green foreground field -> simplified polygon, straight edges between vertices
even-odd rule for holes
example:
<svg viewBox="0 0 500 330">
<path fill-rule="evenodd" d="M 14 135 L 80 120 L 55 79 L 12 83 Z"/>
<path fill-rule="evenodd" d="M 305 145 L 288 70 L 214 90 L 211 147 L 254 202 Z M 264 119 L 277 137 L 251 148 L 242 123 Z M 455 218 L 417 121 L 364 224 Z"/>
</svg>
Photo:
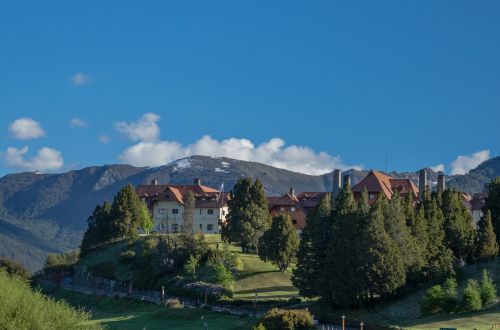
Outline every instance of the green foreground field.
<svg viewBox="0 0 500 330">
<path fill-rule="evenodd" d="M 256 324 L 256 319 L 249 317 L 240 317 L 223 313 L 218 313 L 206 311 L 202 309 L 170 309 L 153 304 L 129 299 L 123 299 L 94 296 L 76 292 L 58 289 L 49 295 L 57 299 L 64 299 L 71 305 L 78 308 L 82 308 L 92 313 L 92 317 L 91 324 L 98 324 L 108 329 L 142 329 L 146 330 L 155 329 L 177 329 L 181 330 L 196 329 L 204 329 L 204 323 L 206 322 L 209 329 L 236 330 L 250 329 Z"/>
</svg>

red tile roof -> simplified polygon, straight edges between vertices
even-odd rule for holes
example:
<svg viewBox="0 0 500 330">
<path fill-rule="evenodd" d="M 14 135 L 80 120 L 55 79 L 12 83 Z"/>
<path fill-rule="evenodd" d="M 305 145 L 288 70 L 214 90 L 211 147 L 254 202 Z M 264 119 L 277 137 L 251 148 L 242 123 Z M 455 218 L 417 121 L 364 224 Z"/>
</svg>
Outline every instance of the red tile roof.
<svg viewBox="0 0 500 330">
<path fill-rule="evenodd" d="M 365 189 L 370 193 L 378 193 L 383 192 L 389 200 L 391 197 L 396 189 L 401 195 L 405 195 L 411 193 L 414 198 L 418 198 L 418 188 L 412 183 L 410 179 L 396 179 L 389 176 L 383 173 L 376 171 L 371 170 L 368 175 L 352 188 L 352 191 L 356 193 L 362 193 Z"/>
</svg>

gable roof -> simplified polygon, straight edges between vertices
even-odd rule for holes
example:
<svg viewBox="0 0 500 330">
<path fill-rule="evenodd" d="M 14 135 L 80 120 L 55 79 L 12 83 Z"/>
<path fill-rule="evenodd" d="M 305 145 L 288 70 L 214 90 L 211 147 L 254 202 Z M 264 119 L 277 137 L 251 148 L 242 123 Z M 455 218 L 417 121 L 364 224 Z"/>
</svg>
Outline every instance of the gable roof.
<svg viewBox="0 0 500 330">
<path fill-rule="evenodd" d="M 389 176 L 383 173 L 377 171 L 371 170 L 368 175 L 352 188 L 352 191 L 356 193 L 362 193 L 366 187 L 367 192 L 383 192 L 389 200 L 393 195 L 395 190 L 399 192 L 401 195 L 405 195 L 411 193 L 414 198 L 418 198 L 418 189 L 415 184 L 412 183 L 410 179 L 396 179 Z"/>
</svg>

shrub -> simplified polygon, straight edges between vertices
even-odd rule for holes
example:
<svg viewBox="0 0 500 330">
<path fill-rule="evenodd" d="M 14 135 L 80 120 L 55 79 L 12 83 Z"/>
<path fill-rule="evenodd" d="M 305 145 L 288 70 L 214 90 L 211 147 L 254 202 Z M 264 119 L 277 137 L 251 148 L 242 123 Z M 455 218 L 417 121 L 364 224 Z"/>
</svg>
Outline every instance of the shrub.
<svg viewBox="0 0 500 330">
<path fill-rule="evenodd" d="M 262 318 L 260 324 L 267 330 L 305 330 L 314 329 L 313 320 L 312 316 L 309 311 L 305 310 L 286 310 L 275 308 L 273 308 L 266 313 Z"/>
<path fill-rule="evenodd" d="M 199 298 L 203 300 L 205 297 L 210 301 L 216 301 L 221 299 L 224 297 L 232 298 L 232 291 L 225 288 L 221 285 L 203 282 L 204 281 L 199 281 L 185 284 L 185 280 L 179 279 L 176 284 L 171 290 L 182 295 L 193 298 Z"/>
<path fill-rule="evenodd" d="M 132 250 L 126 250 L 120 253 L 120 261 L 124 263 L 127 263 L 133 261 L 136 255 L 134 251 Z"/>
<path fill-rule="evenodd" d="M 495 286 L 491 277 L 491 276 L 485 268 L 483 271 L 481 283 L 480 288 L 480 292 L 481 300 L 483 305 L 488 305 L 496 301 L 497 297 L 496 287 Z"/>
<path fill-rule="evenodd" d="M 206 282 L 217 284 L 219 284 L 228 289 L 232 287 L 234 281 L 233 274 L 221 263 L 215 263 L 209 262 L 201 268 L 197 274 L 199 279 Z"/>
<path fill-rule="evenodd" d="M 479 285 L 476 280 L 469 279 L 463 293 L 462 306 L 463 310 L 468 312 L 473 311 L 478 311 L 482 309 L 481 293 Z"/>
<path fill-rule="evenodd" d="M 183 271 L 185 276 L 191 279 L 196 279 L 196 271 L 198 267 L 198 261 L 192 256 L 190 256 L 183 266 Z"/>
<path fill-rule="evenodd" d="M 165 307 L 173 309 L 179 309 L 184 308 L 183 304 L 176 298 L 171 298 L 173 299 L 168 299 L 165 303 Z"/>
<path fill-rule="evenodd" d="M 444 294 L 442 304 L 442 308 L 444 312 L 450 313 L 454 311 L 456 309 L 458 301 L 457 288 L 457 283 L 455 279 L 453 278 L 448 278 L 443 285 L 443 292 Z"/>
<path fill-rule="evenodd" d="M 435 314 L 439 313 L 443 311 L 443 302 L 445 295 L 443 288 L 439 285 L 435 285 L 427 290 L 421 303 L 421 308 L 422 314 Z"/>
<path fill-rule="evenodd" d="M 6 258 L 0 258 L 0 269 L 4 269 L 9 275 L 14 275 L 26 280 L 30 279 L 30 274 L 28 270 L 23 266 L 17 262 Z"/>
</svg>

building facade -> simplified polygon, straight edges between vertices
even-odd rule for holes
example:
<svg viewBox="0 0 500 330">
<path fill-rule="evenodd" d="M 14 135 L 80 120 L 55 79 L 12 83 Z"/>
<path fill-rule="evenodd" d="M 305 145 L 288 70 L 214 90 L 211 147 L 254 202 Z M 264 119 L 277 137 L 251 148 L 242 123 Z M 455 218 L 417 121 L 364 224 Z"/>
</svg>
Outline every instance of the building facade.
<svg viewBox="0 0 500 330">
<path fill-rule="evenodd" d="M 159 185 L 156 180 L 152 180 L 151 185 L 141 185 L 137 187 L 136 191 L 140 199 L 146 203 L 152 215 L 154 223 L 153 231 L 162 232 L 179 232 L 184 231 L 185 227 L 183 216 L 184 210 L 184 203 L 188 193 L 193 192 L 195 199 L 195 203 L 193 227 L 193 232 L 200 232 L 208 234 L 219 234 L 222 226 L 225 221 L 228 210 L 227 203 L 229 195 L 216 189 L 202 185 L 199 179 L 196 178 L 193 185 Z"/>
</svg>

